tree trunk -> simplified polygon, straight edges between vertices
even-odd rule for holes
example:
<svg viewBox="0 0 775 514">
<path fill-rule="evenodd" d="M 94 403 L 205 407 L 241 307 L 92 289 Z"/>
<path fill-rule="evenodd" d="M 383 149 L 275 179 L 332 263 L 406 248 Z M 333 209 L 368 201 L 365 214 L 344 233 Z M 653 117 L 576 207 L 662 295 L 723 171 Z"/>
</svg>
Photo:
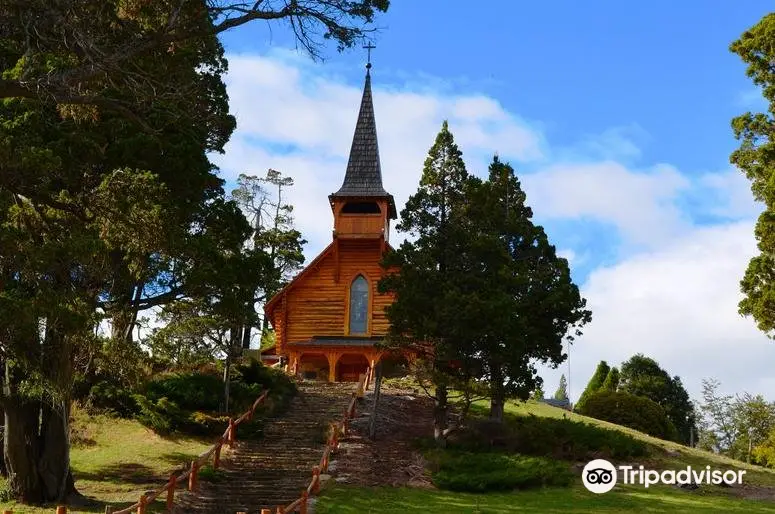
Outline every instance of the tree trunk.
<svg viewBox="0 0 775 514">
<path fill-rule="evenodd" d="M 76 492 L 73 478 L 69 463 L 69 443 L 68 430 L 69 405 L 65 405 L 63 409 L 54 409 L 38 400 L 30 400 L 17 394 L 12 374 L 7 372 L 5 385 L 4 432 L 3 450 L 5 465 L 8 472 L 8 486 L 14 498 L 23 503 L 37 504 L 51 502 L 64 501 L 72 494 Z"/>
<path fill-rule="evenodd" d="M 252 327 L 250 325 L 246 324 L 243 328 L 242 339 L 242 348 L 245 349 L 249 349 L 250 347 L 250 343 Z"/>
<path fill-rule="evenodd" d="M 22 503 L 31 504 L 43 503 L 47 500 L 44 494 L 44 486 L 38 472 L 38 458 L 40 451 L 40 441 L 36 430 L 39 416 L 39 402 L 33 401 L 25 401 L 19 398 L 9 398 L 7 394 L 5 400 L 4 433 L 4 444 L 3 448 L 5 465 L 8 472 L 8 479 L 7 486 L 13 498 Z"/>
<path fill-rule="evenodd" d="M 56 501 L 64 501 L 70 494 L 75 492 L 74 480 L 70 466 L 69 421 L 70 406 L 68 402 L 59 402 L 58 407 L 44 404 L 42 410 L 41 438 L 43 443 L 43 450 L 39 460 L 39 473 L 43 482 L 45 498 Z"/>
<path fill-rule="evenodd" d="M 226 357 L 225 361 L 223 378 L 224 386 L 224 408 L 223 413 L 229 413 L 230 389 L 230 378 L 231 356 L 231 351 L 228 351 Z"/>
<path fill-rule="evenodd" d="M 446 447 L 446 430 L 448 426 L 448 392 L 446 384 L 439 384 L 436 388 L 434 411 L 434 437 L 438 446 L 442 447 Z"/>
<path fill-rule="evenodd" d="M 499 363 L 493 361 L 490 363 L 491 383 L 491 389 L 490 420 L 501 422 L 503 421 L 504 413 L 505 396 L 503 372 Z"/>
</svg>

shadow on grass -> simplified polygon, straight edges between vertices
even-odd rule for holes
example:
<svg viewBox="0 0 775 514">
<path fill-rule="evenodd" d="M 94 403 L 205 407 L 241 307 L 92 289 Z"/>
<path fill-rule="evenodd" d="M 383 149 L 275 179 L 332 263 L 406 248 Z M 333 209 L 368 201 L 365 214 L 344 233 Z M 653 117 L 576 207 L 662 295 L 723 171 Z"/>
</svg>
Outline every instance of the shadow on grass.
<svg viewBox="0 0 775 514">
<path fill-rule="evenodd" d="M 163 484 L 168 477 L 161 475 L 155 470 L 143 464 L 137 463 L 121 463 L 119 464 L 113 464 L 101 467 L 89 472 L 78 472 L 76 476 L 78 480 L 85 480 L 97 482 L 121 483 L 128 484 L 137 485 L 160 482 Z"/>
</svg>

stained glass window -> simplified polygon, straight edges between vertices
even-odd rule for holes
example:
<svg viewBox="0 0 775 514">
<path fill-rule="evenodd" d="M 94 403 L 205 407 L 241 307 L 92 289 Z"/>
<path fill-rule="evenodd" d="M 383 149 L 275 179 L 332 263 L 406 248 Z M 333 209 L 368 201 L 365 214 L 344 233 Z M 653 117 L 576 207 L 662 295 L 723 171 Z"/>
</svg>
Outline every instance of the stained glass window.
<svg viewBox="0 0 775 514">
<path fill-rule="evenodd" d="M 368 302 L 369 297 L 368 282 L 362 275 L 358 275 L 352 282 L 350 292 L 350 321 L 350 334 L 365 334 L 367 330 Z"/>
</svg>

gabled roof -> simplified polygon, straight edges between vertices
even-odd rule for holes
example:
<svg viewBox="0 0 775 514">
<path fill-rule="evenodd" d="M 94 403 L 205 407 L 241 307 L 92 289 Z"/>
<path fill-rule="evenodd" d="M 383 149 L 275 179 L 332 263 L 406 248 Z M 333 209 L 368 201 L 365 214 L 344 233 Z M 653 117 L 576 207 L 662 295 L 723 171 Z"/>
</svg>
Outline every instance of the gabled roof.
<svg viewBox="0 0 775 514">
<path fill-rule="evenodd" d="M 389 200 L 391 220 L 397 218 L 394 199 L 383 187 L 376 126 L 372 97 L 370 71 L 367 69 L 363 94 L 351 148 L 345 176 L 342 186 L 336 193 L 331 194 L 329 198 L 384 198 Z"/>
</svg>

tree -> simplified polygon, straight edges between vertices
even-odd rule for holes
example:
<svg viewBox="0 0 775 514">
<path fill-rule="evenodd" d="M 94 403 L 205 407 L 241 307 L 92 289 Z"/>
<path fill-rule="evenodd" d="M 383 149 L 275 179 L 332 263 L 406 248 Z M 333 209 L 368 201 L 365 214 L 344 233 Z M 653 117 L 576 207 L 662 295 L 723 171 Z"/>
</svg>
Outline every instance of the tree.
<svg viewBox="0 0 775 514">
<path fill-rule="evenodd" d="M 608 373 L 602 385 L 601 390 L 612 392 L 616 392 L 618 388 L 620 377 L 619 371 L 616 367 L 612 367 Z"/>
<path fill-rule="evenodd" d="M 703 379 L 702 384 L 702 393 L 703 401 L 699 406 L 699 410 L 702 416 L 700 436 L 698 446 L 706 450 L 725 453 L 733 446 L 736 437 L 733 404 L 734 397 L 730 395 L 721 395 L 718 391 L 720 381 L 713 379 Z"/>
<path fill-rule="evenodd" d="M 397 228 L 414 239 L 402 243 L 399 248 L 387 253 L 382 264 L 387 273 L 378 285 L 380 292 L 394 294 L 394 301 L 386 310 L 390 325 L 386 345 L 396 348 L 413 348 L 431 363 L 429 373 L 434 386 L 434 438 L 442 445 L 450 430 L 448 426 L 448 388 L 453 377 L 464 377 L 469 369 L 470 341 L 475 337 L 476 321 L 471 306 L 472 295 L 466 286 L 467 276 L 460 247 L 466 240 L 464 232 L 466 198 L 471 182 L 460 152 L 445 120 L 426 159 L 418 190 L 408 199 Z"/>
<path fill-rule="evenodd" d="M 648 398 L 662 406 L 679 433 L 680 442 L 689 443 L 691 431 L 696 430 L 694 407 L 685 388 L 682 384 L 680 377 L 672 377 L 652 359 L 641 354 L 637 354 L 622 364 L 619 383 L 619 390 Z"/>
<path fill-rule="evenodd" d="M 506 398 L 527 398 L 531 390 L 538 388 L 542 382 L 535 367 L 536 361 L 556 366 L 567 358 L 563 351 L 564 341 L 572 342 L 581 333 L 580 328 L 591 320 L 591 313 L 585 309 L 586 301 L 580 296 L 578 288 L 572 281 L 567 260 L 558 256 L 543 228 L 532 222 L 532 209 L 526 204 L 526 196 L 512 166 L 501 161 L 496 155 L 490 165 L 488 180 L 473 187 L 468 206 L 466 243 L 463 248 L 468 254 L 468 278 L 475 283 L 474 311 L 479 322 L 473 344 L 477 351 L 476 356 L 491 385 L 491 419 L 502 421 Z"/>
<path fill-rule="evenodd" d="M 598 365 L 595 372 L 588 383 L 588 384 L 576 403 L 574 410 L 579 411 L 583 409 L 587 398 L 601 389 L 611 369 L 605 361 L 601 361 Z"/>
<path fill-rule="evenodd" d="M 256 294 L 250 303 L 251 307 L 256 302 L 265 303 L 291 279 L 293 274 L 301 269 L 304 259 L 302 247 L 306 242 L 299 231 L 294 228 L 293 217 L 293 206 L 287 203 L 284 196 L 288 188 L 293 187 L 293 178 L 283 176 L 280 172 L 270 169 L 265 177 L 261 178 L 254 176 L 240 175 L 238 179 L 238 188 L 232 192 L 232 196 L 246 215 L 252 231 L 249 243 L 250 247 L 265 254 L 269 265 L 258 278 Z M 242 348 L 249 348 L 252 327 L 248 325 L 243 327 Z M 259 326 L 261 336 L 269 329 L 268 320 L 264 316 Z"/>
<path fill-rule="evenodd" d="M 6 0 L 0 7 L 0 38 L 14 46 L 25 59 L 19 60 L 14 73 L 0 79 L 0 98 L 36 98 L 63 104 L 95 107 L 119 113 L 143 127 L 163 130 L 154 121 L 135 112 L 136 103 L 157 99 L 174 103 L 186 97 L 189 87 L 172 88 L 149 69 L 160 54 L 177 52 L 180 48 L 215 39 L 218 34 L 252 21 L 285 22 L 292 30 L 296 41 L 314 58 L 321 57 L 322 41 L 334 40 L 340 50 L 351 47 L 374 30 L 368 27 L 377 15 L 387 11 L 390 0 L 327 0 L 265 1 L 246 3 L 234 3 L 217 0 L 198 0 L 183 2 L 175 0 L 61 0 L 54 2 L 46 0 Z M 129 102 L 124 93 L 130 93 L 134 99 Z"/>
<path fill-rule="evenodd" d="M 293 2 L 274 11 L 275 2 L 261 2 L 247 7 L 216 2 L 136 1 L 11 0 L 0 5 L 0 70 L 1 124 L 0 129 L 0 353 L 3 357 L 4 459 L 9 476 L 8 485 L 15 499 L 32 503 L 63 500 L 75 490 L 69 463 L 68 423 L 73 379 L 81 353 L 92 344 L 94 329 L 105 315 L 113 321 L 114 342 L 128 341 L 140 310 L 181 299 L 205 297 L 213 271 L 201 257 L 212 244 L 205 241 L 230 223 L 211 212 L 223 197 L 222 183 L 206 154 L 222 150 L 234 127 L 221 77 L 227 66 L 216 33 L 256 18 L 291 20 L 303 44 L 316 41 L 315 27 L 324 27 L 327 34 L 346 48 L 366 32 L 349 22 L 371 22 L 374 12 L 387 10 L 388 1 Z"/>
<path fill-rule="evenodd" d="M 539 383 L 531 395 L 531 398 L 536 401 L 540 401 L 544 400 L 545 395 L 542 387 Z"/>
<path fill-rule="evenodd" d="M 761 90 L 769 105 L 768 112 L 747 112 L 731 120 L 735 137 L 740 141 L 740 146 L 731 155 L 730 162 L 741 170 L 751 182 L 751 188 L 755 199 L 764 204 L 764 209 L 757 222 L 755 230 L 759 253 L 751 259 L 741 282 L 741 289 L 744 296 L 739 305 L 739 314 L 753 317 L 759 329 L 772 337 L 775 326 L 775 312 L 773 300 L 775 296 L 775 190 L 771 187 L 775 174 L 775 75 L 772 63 L 775 59 L 775 12 L 765 16 L 730 46 L 730 50 L 738 55 L 747 65 L 746 73 Z"/>
<path fill-rule="evenodd" d="M 564 374 L 563 374 L 560 379 L 559 385 L 557 390 L 554 394 L 553 398 L 560 401 L 567 401 L 569 400 L 567 388 L 567 380 Z"/>
</svg>

